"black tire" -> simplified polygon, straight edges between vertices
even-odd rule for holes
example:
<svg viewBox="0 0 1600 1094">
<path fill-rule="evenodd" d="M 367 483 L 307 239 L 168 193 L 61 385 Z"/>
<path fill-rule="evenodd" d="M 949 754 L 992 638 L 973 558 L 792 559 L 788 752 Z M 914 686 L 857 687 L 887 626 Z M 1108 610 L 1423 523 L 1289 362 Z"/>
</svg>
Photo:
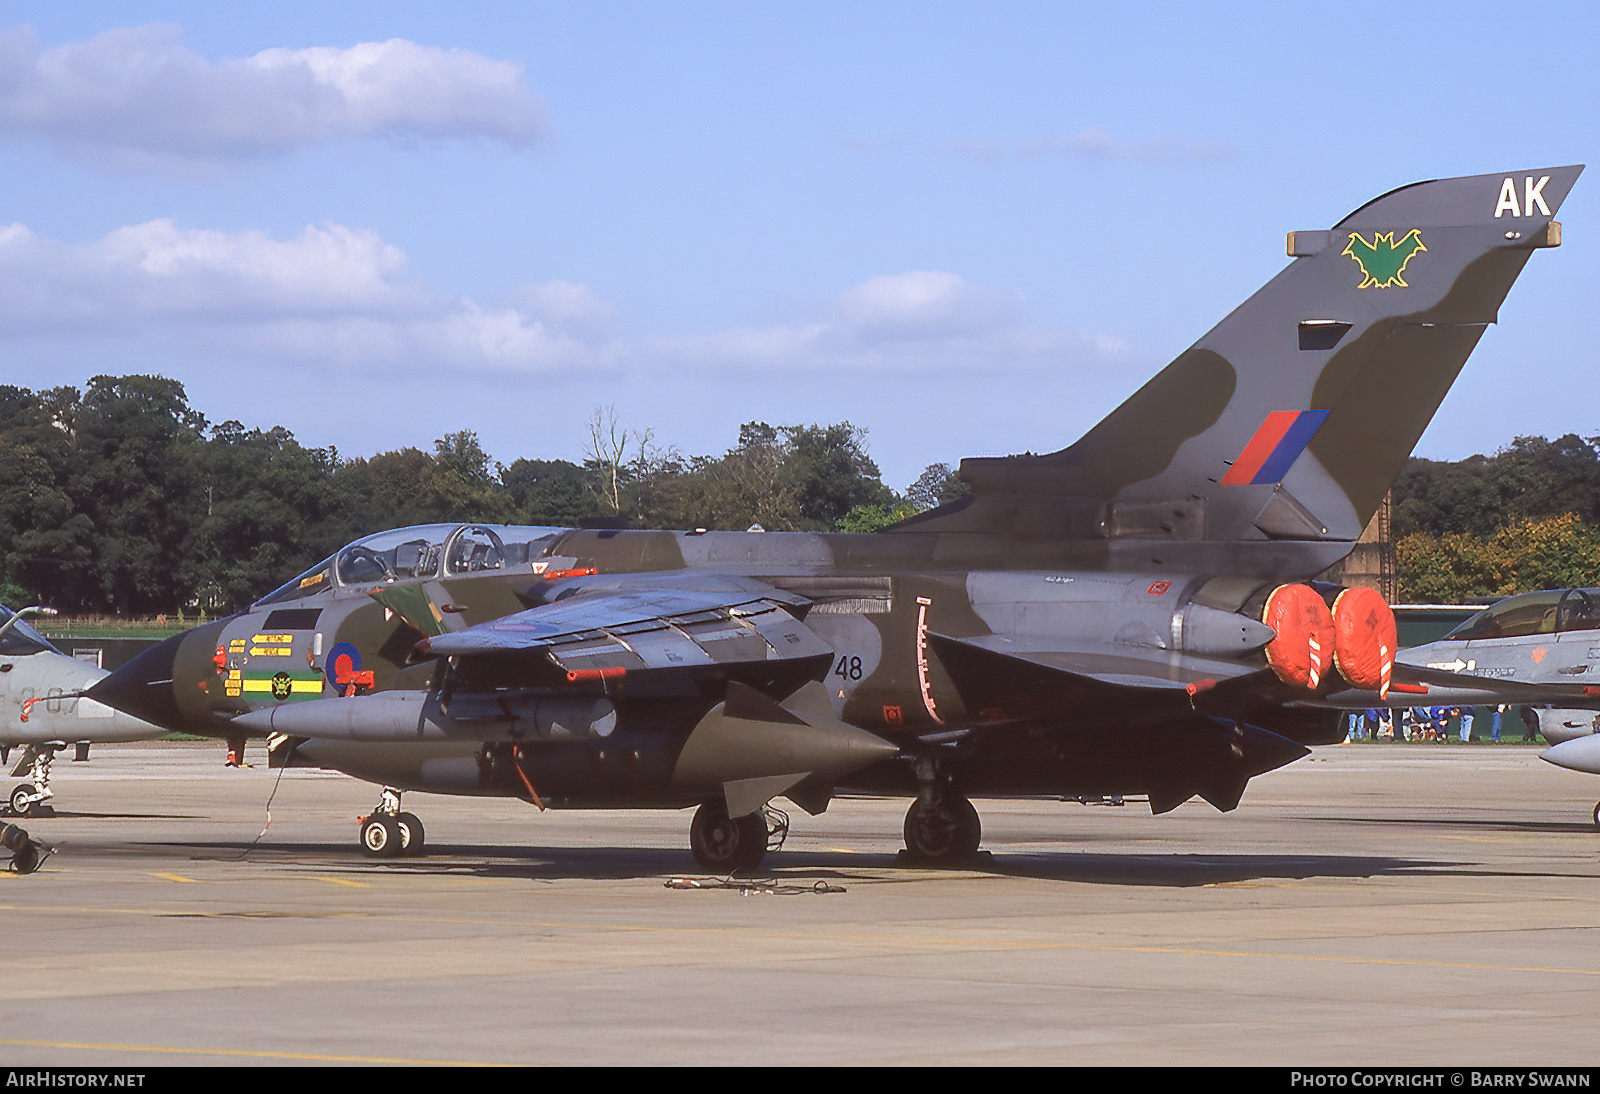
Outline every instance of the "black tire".
<svg viewBox="0 0 1600 1094">
<path fill-rule="evenodd" d="M 35 871 L 42 860 L 38 844 L 28 840 L 19 850 L 14 853 L 11 865 L 12 871 L 19 874 L 28 874 Z"/>
<path fill-rule="evenodd" d="M 1593 813 L 1594 821 L 1597 828 L 1600 828 L 1600 802 L 1597 802 Z"/>
<path fill-rule="evenodd" d="M 691 849 L 697 863 L 705 869 L 720 873 L 730 873 L 758 868 L 766 854 L 767 834 L 766 822 L 759 811 L 740 818 L 729 818 L 725 808 L 719 803 L 705 803 L 698 809 L 691 823 L 690 838 Z"/>
<path fill-rule="evenodd" d="M 408 812 L 403 812 L 394 816 L 394 821 L 400 826 L 402 838 L 402 854 L 408 856 L 420 856 L 423 852 L 425 844 L 425 829 L 419 818 Z"/>
<path fill-rule="evenodd" d="M 37 802 L 30 800 L 35 793 L 35 788 L 30 784 L 19 784 L 12 792 L 9 799 L 9 805 L 12 815 L 19 816 L 31 816 L 36 815 Z"/>
<path fill-rule="evenodd" d="M 394 857 L 402 852 L 403 839 L 400 827 L 393 818 L 385 815 L 372 815 L 362 825 L 360 831 L 360 840 L 362 848 L 367 854 L 376 857 Z"/>
<path fill-rule="evenodd" d="M 914 860 L 935 865 L 949 865 L 967 860 L 976 852 L 981 841 L 981 821 L 975 808 L 965 796 L 946 795 L 931 807 L 925 807 L 920 799 L 913 802 L 907 812 L 903 832 L 907 851 Z"/>
</svg>

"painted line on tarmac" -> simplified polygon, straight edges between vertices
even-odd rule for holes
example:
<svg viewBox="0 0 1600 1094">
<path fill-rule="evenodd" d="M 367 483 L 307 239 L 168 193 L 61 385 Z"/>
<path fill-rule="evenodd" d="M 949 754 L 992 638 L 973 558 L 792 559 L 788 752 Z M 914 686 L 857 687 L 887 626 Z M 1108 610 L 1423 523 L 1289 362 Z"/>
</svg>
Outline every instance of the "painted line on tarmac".
<svg viewBox="0 0 1600 1094">
<path fill-rule="evenodd" d="M 1600 977 L 1600 968 L 1451 961 L 1260 950 L 1254 951 L 1200 947 L 1116 945 L 1046 941 L 869 934 L 844 934 L 707 927 L 674 927 L 565 921 L 518 921 L 518 929 L 566 930 L 578 934 L 643 934 L 728 936 L 735 935 L 751 940 L 769 940 L 874 943 L 887 947 L 984 951 L 1065 951 L 1304 961 L 1354 965 L 1449 969 Z M 25 909 L 32 914 L 114 914 L 169 917 L 173 912 L 155 909 L 86 907 L 80 906 L 36 906 Z M 391 914 L 383 917 L 395 923 L 506 926 L 505 920 L 468 917 Z M 0 905 L 0 911 L 25 910 L 12 905 Z M 214 913 L 187 913 L 199 917 L 214 917 Z M 360 918 L 371 913 L 351 913 L 348 918 Z M 34 1044 L 0 1040 L 0 1044 Z"/>
</svg>

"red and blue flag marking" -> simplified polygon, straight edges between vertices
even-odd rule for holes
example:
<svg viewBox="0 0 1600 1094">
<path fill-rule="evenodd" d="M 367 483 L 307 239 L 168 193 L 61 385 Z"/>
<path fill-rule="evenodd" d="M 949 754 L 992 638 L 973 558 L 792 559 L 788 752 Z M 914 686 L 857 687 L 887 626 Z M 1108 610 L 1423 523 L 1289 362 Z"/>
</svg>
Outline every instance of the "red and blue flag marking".
<svg viewBox="0 0 1600 1094">
<path fill-rule="evenodd" d="M 1330 410 L 1317 410 L 1272 412 L 1266 418 L 1220 482 L 1225 485 L 1280 483 L 1330 414 Z"/>
</svg>

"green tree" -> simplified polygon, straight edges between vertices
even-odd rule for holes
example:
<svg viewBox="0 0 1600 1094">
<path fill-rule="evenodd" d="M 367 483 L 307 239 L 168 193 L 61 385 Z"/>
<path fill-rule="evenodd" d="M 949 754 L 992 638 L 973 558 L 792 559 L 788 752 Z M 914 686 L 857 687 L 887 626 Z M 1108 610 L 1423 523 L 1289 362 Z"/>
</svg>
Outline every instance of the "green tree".
<svg viewBox="0 0 1600 1094">
<path fill-rule="evenodd" d="M 159 376 L 93 377 L 72 421 L 76 453 L 70 492 L 94 526 L 92 571 L 99 588 L 102 609 L 124 614 L 144 614 L 168 610 L 186 599 L 177 565 L 185 539 L 202 509 L 192 475 L 195 453 L 205 426 L 204 418 L 188 405 L 182 384 Z"/>
<path fill-rule="evenodd" d="M 1541 520 L 1522 520 L 1505 526 L 1488 538 L 1462 533 L 1448 533 L 1440 537 L 1416 532 L 1395 543 L 1402 598 L 1421 602 L 1458 603 L 1471 597 L 1502 596 L 1539 589 L 1600 585 L 1600 530 L 1572 513 Z"/>
<path fill-rule="evenodd" d="M 966 495 L 971 491 L 968 485 L 960 479 L 958 471 L 946 463 L 936 463 L 927 466 L 917 480 L 906 490 L 906 499 L 913 506 L 915 512 L 927 511 Z"/>
<path fill-rule="evenodd" d="M 0 427 L 0 544 L 4 544 L 3 565 L 6 594 L 14 600 L 43 603 L 65 610 L 101 609 L 100 590 L 92 569 L 96 555 L 93 523 L 71 491 L 77 459 L 71 431 L 60 427 L 44 401 L 25 392 L 26 397 L 8 398 L 10 412 L 6 424 Z M 58 412 L 76 404 L 76 390 L 56 389 L 53 402 Z"/>
<path fill-rule="evenodd" d="M 287 429 L 247 430 L 235 420 L 211 428 L 209 439 L 195 453 L 192 477 L 204 506 L 185 541 L 179 578 L 189 597 L 208 608 L 238 610 L 334 549 L 348 530 L 331 478 L 338 457 L 332 449 L 305 449 Z"/>
<path fill-rule="evenodd" d="M 499 481 L 512 506 L 510 520 L 522 524 L 572 527 L 594 511 L 595 496 L 589 471 L 569 461 L 517 459 L 500 471 Z"/>
<path fill-rule="evenodd" d="M 863 505 L 893 506 L 898 499 L 881 481 L 879 470 L 865 451 L 865 431 L 846 421 L 826 426 L 785 427 L 789 448 L 786 470 L 793 482 L 801 516 L 807 525 L 818 530 L 830 529 L 851 510 Z"/>
</svg>

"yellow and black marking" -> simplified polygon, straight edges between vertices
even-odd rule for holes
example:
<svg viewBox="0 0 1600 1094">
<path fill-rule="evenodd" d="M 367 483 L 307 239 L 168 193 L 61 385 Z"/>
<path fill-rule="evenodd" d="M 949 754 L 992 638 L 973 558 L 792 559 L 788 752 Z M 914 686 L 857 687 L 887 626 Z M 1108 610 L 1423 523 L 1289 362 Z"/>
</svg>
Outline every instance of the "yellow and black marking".
<svg viewBox="0 0 1600 1094">
<path fill-rule="evenodd" d="M 320 672 L 283 670 L 278 672 L 248 671 L 241 673 L 230 673 L 225 685 L 228 697 L 269 697 L 277 701 L 312 699 L 321 697 L 323 690 L 323 678 Z"/>
<path fill-rule="evenodd" d="M 282 633 L 273 634 L 259 633 L 252 636 L 249 652 L 251 657 L 287 657 L 292 655 L 294 635 Z"/>
</svg>

